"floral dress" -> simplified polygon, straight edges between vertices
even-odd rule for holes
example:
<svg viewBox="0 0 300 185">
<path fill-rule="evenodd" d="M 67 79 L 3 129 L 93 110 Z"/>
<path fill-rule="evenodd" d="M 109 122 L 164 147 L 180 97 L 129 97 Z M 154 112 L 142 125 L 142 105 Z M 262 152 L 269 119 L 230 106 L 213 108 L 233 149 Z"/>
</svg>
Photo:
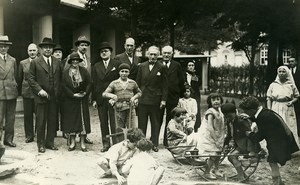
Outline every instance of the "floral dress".
<svg viewBox="0 0 300 185">
<path fill-rule="evenodd" d="M 198 131 L 199 135 L 199 139 L 197 147 L 199 151 L 199 154 L 211 154 L 213 155 L 222 150 L 222 149 L 224 142 L 226 131 L 226 126 L 225 126 L 223 113 L 221 112 L 220 108 L 217 110 L 213 108 L 209 108 L 205 113 L 202 123 Z M 208 116 L 211 115 L 214 117 L 213 122 L 213 124 L 209 124 L 208 121 Z"/>
</svg>

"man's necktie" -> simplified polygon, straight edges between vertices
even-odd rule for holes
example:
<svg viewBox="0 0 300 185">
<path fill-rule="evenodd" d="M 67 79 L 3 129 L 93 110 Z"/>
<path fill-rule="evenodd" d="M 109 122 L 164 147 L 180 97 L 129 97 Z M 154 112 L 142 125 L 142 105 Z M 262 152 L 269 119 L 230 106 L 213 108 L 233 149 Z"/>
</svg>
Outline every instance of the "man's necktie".
<svg viewBox="0 0 300 185">
<path fill-rule="evenodd" d="M 106 69 L 107 69 L 108 66 L 107 61 L 104 61 L 105 70 Z"/>
<path fill-rule="evenodd" d="M 6 56 L 4 54 L 3 59 L 5 63 L 6 61 Z"/>
<path fill-rule="evenodd" d="M 48 57 L 47 59 L 47 63 L 49 68 L 51 67 L 50 61 Z"/>
</svg>

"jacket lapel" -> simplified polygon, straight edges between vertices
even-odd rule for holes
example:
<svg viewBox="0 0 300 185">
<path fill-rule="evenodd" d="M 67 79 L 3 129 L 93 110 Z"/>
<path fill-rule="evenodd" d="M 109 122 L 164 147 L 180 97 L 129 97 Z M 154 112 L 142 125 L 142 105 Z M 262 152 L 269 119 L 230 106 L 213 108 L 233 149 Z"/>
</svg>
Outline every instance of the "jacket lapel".
<svg viewBox="0 0 300 185">
<path fill-rule="evenodd" d="M 2 68 L 2 70 L 5 70 L 6 63 L 5 62 L 2 58 L 1 56 L 0 59 L 0 68 Z"/>
<path fill-rule="evenodd" d="M 12 68 L 14 67 L 12 62 L 10 61 L 11 59 L 9 55 L 7 55 L 6 64 L 3 59 L 4 66 L 5 72 L 4 70 L 4 75 L 3 75 L 5 79 L 7 75 L 11 69 Z"/>
<path fill-rule="evenodd" d="M 47 64 L 43 57 L 41 56 L 39 60 L 38 59 L 38 63 L 43 67 L 41 68 L 45 68 L 43 69 L 48 73 L 49 73 L 49 69 Z"/>
</svg>

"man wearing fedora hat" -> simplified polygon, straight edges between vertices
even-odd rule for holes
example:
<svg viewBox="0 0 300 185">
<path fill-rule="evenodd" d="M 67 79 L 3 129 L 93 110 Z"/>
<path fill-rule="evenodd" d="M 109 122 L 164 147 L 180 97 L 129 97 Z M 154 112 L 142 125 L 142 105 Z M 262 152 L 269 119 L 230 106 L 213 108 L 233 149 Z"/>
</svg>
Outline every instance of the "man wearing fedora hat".
<svg viewBox="0 0 300 185">
<path fill-rule="evenodd" d="M 111 58 L 112 47 L 106 42 L 102 42 L 99 49 L 101 60 L 94 65 L 92 71 L 93 89 L 92 94 L 93 106 L 98 109 L 98 113 L 100 121 L 102 139 L 103 147 L 101 151 L 102 153 L 108 150 L 110 146 L 109 138 L 105 138 L 109 133 L 108 118 L 108 114 L 109 116 L 111 133 L 115 133 L 115 121 L 114 110 L 112 106 L 108 103 L 108 99 L 102 97 L 103 93 L 111 82 L 119 78 L 118 67 L 120 63 L 116 60 L 112 59 Z M 114 137 L 113 139 L 114 143 L 116 142 Z"/>
<path fill-rule="evenodd" d="M 24 120 L 25 138 L 25 142 L 28 143 L 34 141 L 34 120 L 33 122 L 34 114 L 34 95 L 30 86 L 29 87 L 28 79 L 30 64 L 36 57 L 37 59 L 38 50 L 37 45 L 33 43 L 30 43 L 27 50 L 29 58 L 28 56 L 28 58 L 21 61 L 19 65 L 18 72 L 18 76 L 19 84 L 21 87 L 21 92 L 23 99 Z"/>
<path fill-rule="evenodd" d="M 45 152 L 45 148 L 53 150 L 59 150 L 54 144 L 54 139 L 56 132 L 56 126 L 58 119 L 58 115 L 57 102 L 59 94 L 61 78 L 62 71 L 61 68 L 62 68 L 58 60 L 52 56 L 54 46 L 55 46 L 51 38 L 45 37 L 39 45 L 42 55 L 36 59 L 31 62 L 29 75 L 28 82 L 32 89 L 35 96 L 36 114 L 37 140 L 38 150 L 41 154 Z M 45 137 L 45 128 L 47 132 Z"/>
<path fill-rule="evenodd" d="M 4 145 L 7 145 L 11 147 L 16 147 L 16 143 L 13 143 L 14 133 L 15 114 L 16 108 L 16 100 L 18 96 L 17 81 L 16 83 L 17 75 L 17 67 L 15 58 L 14 58 L 7 53 L 12 42 L 10 42 L 8 36 L 0 36 L 0 82 L 1 80 L 0 87 L 0 138 L 2 138 L 3 130 L 5 130 L 4 141 Z M 5 124 L 4 122 L 5 119 Z"/>
</svg>

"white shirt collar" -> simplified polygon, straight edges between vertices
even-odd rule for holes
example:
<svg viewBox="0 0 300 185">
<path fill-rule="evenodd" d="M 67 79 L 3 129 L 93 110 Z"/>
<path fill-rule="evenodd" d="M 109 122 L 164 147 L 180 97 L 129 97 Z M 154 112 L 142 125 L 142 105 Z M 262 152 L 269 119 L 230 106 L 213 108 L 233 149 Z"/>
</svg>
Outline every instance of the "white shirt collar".
<svg viewBox="0 0 300 185">
<path fill-rule="evenodd" d="M 52 62 L 52 60 L 51 56 L 49 57 L 45 57 L 47 56 L 42 55 L 45 61 L 46 61 L 46 63 L 48 58 L 51 65 Z"/>
<path fill-rule="evenodd" d="M 79 55 L 81 59 L 86 59 L 86 58 L 85 54 L 80 53 L 82 52 L 77 51 L 77 52 Z"/>
<path fill-rule="evenodd" d="M 260 105 L 255 115 L 254 116 L 256 119 L 262 110 L 264 108 L 261 106 Z"/>
<path fill-rule="evenodd" d="M 1 57 L 4 61 L 4 55 L 6 59 L 7 59 L 7 54 L 3 55 L 1 53 L 0 55 Z"/>
</svg>

